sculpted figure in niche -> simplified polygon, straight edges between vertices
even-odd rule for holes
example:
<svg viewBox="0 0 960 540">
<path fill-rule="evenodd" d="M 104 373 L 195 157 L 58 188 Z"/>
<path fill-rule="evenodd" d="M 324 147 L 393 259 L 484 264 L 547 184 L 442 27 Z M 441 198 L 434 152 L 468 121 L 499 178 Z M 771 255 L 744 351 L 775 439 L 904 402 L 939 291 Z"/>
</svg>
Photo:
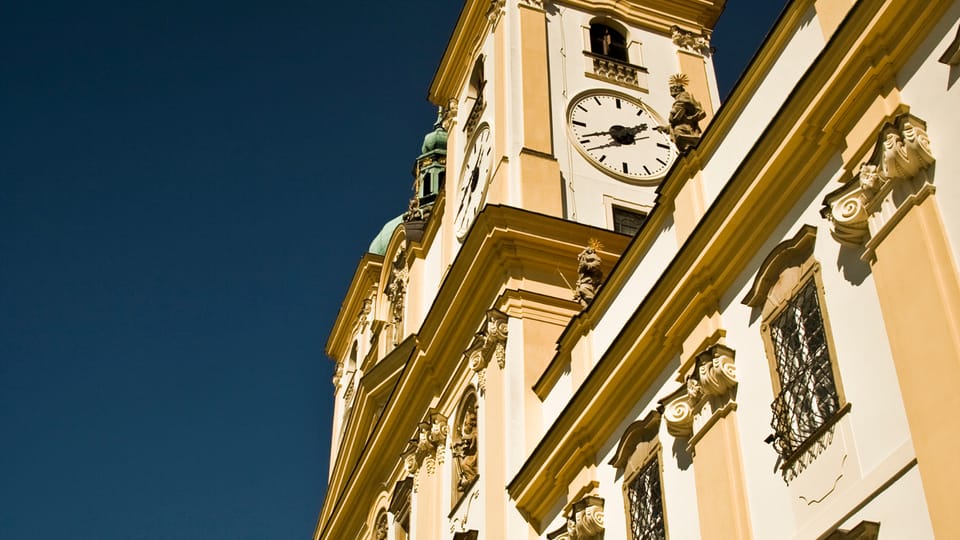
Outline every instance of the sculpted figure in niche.
<svg viewBox="0 0 960 540">
<path fill-rule="evenodd" d="M 477 412 L 475 404 L 470 404 L 465 408 L 459 434 L 460 440 L 452 446 L 452 453 L 458 464 L 459 477 L 457 487 L 459 493 L 465 492 L 478 476 L 478 449 L 477 426 Z"/>
<path fill-rule="evenodd" d="M 707 116 L 701 104 L 684 88 L 690 83 L 688 77 L 684 74 L 677 74 L 670 77 L 670 93 L 674 100 L 669 116 L 669 125 L 659 126 L 658 130 L 670 135 L 679 152 L 685 153 L 699 141 L 701 134 L 701 130 L 698 122 Z"/>
</svg>

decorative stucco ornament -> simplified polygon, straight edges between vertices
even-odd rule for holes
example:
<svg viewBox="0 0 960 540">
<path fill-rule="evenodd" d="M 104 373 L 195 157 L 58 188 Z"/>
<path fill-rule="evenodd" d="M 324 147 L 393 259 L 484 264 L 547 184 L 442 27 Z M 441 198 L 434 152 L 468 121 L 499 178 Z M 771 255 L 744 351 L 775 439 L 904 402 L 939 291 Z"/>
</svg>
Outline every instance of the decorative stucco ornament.
<svg viewBox="0 0 960 540">
<path fill-rule="evenodd" d="M 663 410 L 663 418 L 667 424 L 668 433 L 676 437 L 692 437 L 698 429 L 708 420 L 710 416 L 724 405 L 733 401 L 733 391 L 738 384 L 733 350 L 721 344 L 715 344 L 698 355 L 690 375 L 686 379 L 683 386 L 662 402 Z"/>
<path fill-rule="evenodd" d="M 866 248 L 863 259 L 868 260 L 877 244 L 910 206 L 917 204 L 935 190 L 927 171 L 935 161 L 927 134 L 925 122 L 905 112 L 882 126 L 870 157 L 862 164 L 857 174 L 839 189 L 826 196 L 821 214 L 831 222 L 833 237 L 843 244 Z"/>
<path fill-rule="evenodd" d="M 505 366 L 505 347 L 508 334 L 508 319 L 506 315 L 496 309 L 491 309 L 487 313 L 481 330 L 477 333 L 464 353 L 469 368 L 478 374 L 478 388 L 481 392 L 485 392 L 486 380 L 485 372 L 490 361 L 494 360 L 502 370 Z"/>
<path fill-rule="evenodd" d="M 706 29 L 700 34 L 682 29 L 674 25 L 671 29 L 673 43 L 681 49 L 698 54 L 705 57 L 710 55 L 715 51 L 710 44 L 711 33 Z"/>
</svg>

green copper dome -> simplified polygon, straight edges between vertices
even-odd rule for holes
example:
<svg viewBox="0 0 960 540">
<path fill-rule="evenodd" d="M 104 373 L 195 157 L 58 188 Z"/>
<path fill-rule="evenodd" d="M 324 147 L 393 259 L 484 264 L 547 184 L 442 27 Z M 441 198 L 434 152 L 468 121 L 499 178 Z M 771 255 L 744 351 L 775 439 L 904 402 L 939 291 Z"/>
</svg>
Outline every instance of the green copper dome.
<svg viewBox="0 0 960 540">
<path fill-rule="evenodd" d="M 442 125 L 442 108 L 438 113 L 438 118 L 434 125 L 434 130 L 425 136 L 421 151 L 421 154 L 426 154 L 434 151 L 441 150 L 446 151 L 448 134 Z"/>
<path fill-rule="evenodd" d="M 403 213 L 401 215 L 387 222 L 371 243 L 368 249 L 368 252 L 383 256 L 386 252 L 390 240 L 396 227 L 403 222 Z"/>
</svg>

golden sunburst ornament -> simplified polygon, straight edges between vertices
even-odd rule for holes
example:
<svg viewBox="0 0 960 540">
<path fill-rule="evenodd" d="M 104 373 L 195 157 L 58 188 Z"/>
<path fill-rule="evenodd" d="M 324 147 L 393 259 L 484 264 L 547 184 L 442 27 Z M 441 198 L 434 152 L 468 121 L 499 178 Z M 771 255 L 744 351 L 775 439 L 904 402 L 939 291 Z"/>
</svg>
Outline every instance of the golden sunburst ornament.
<svg viewBox="0 0 960 540">
<path fill-rule="evenodd" d="M 686 74 L 682 73 L 678 73 L 673 75 L 669 77 L 669 83 L 671 87 L 676 86 L 684 87 L 690 84 L 689 78 Z"/>
</svg>

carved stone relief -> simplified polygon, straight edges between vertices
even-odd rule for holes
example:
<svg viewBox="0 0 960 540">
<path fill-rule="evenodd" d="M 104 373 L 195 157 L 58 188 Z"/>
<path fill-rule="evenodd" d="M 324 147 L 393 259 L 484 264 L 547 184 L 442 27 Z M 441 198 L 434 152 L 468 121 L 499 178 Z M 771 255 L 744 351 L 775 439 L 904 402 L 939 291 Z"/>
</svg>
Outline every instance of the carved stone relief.
<svg viewBox="0 0 960 540">
<path fill-rule="evenodd" d="M 481 392 L 485 391 L 485 371 L 491 360 L 495 360 L 498 366 L 503 369 L 505 365 L 505 347 L 508 333 L 507 316 L 501 312 L 492 309 L 487 312 L 483 327 L 474 337 L 464 354 L 467 358 L 468 366 L 478 374 L 478 387 Z"/>
<path fill-rule="evenodd" d="M 882 127 L 870 158 L 861 166 L 856 176 L 841 188 L 826 196 L 821 214 L 830 221 L 834 238 L 843 244 L 867 247 L 863 259 L 868 260 L 877 244 L 910 206 L 917 204 L 934 191 L 928 170 L 935 161 L 923 121 L 909 114 L 902 114 Z"/>
<path fill-rule="evenodd" d="M 407 449 L 404 453 L 403 459 L 406 470 L 409 475 L 414 477 L 413 491 L 416 492 L 418 487 L 417 475 L 421 468 L 429 475 L 435 474 L 437 465 L 443 465 L 448 431 L 447 419 L 442 414 L 434 412 L 419 423 L 417 432 L 414 438 L 409 441 Z"/>
<path fill-rule="evenodd" d="M 573 503 L 567 518 L 565 529 L 557 530 L 547 536 L 553 540 L 588 540 L 602 538 L 605 529 L 604 524 L 604 498 L 592 495 L 588 495 Z"/>
<path fill-rule="evenodd" d="M 668 432 L 675 437 L 684 437 L 693 439 L 715 414 L 734 402 L 733 392 L 737 385 L 736 370 L 733 350 L 721 344 L 716 344 L 697 355 L 694 366 L 684 385 L 661 403 L 663 407 L 663 418 L 667 424 Z"/>
<path fill-rule="evenodd" d="M 491 0 L 487 13 L 487 17 L 489 21 L 491 33 L 495 29 L 504 13 L 506 1 L 504 0 Z"/>
<path fill-rule="evenodd" d="M 389 302 L 390 307 L 388 323 L 392 326 L 392 345 L 399 344 L 406 304 L 406 296 L 409 273 L 406 264 L 406 250 L 401 249 L 392 263 L 391 273 L 384 291 Z"/>
<path fill-rule="evenodd" d="M 700 34 L 682 29 L 677 26 L 671 27 L 673 43 L 681 49 L 698 54 L 705 57 L 710 55 L 715 51 L 710 44 L 711 35 L 709 30 L 705 30 Z"/>
</svg>

